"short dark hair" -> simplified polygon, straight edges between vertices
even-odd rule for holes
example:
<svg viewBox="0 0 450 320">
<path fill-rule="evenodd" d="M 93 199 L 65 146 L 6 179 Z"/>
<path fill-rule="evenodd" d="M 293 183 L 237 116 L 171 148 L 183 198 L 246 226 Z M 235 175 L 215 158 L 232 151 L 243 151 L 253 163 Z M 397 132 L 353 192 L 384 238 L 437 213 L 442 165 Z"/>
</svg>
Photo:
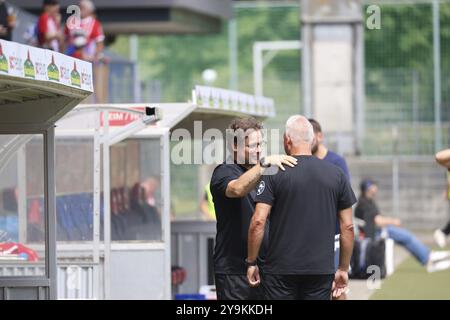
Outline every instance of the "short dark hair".
<svg viewBox="0 0 450 320">
<path fill-rule="evenodd" d="M 234 131 L 241 129 L 244 131 L 249 130 L 247 129 L 261 130 L 263 127 L 261 123 L 253 117 L 247 117 L 243 118 L 237 118 L 231 121 L 231 122 L 228 128 Z"/>
<path fill-rule="evenodd" d="M 314 133 L 320 133 L 322 132 L 321 125 L 320 126 L 319 122 L 312 118 L 309 118 L 308 121 L 310 122 L 313 127 Z"/>
<path fill-rule="evenodd" d="M 228 127 L 228 130 L 231 130 L 233 135 L 233 141 L 236 145 L 238 141 L 238 137 L 236 135 L 236 131 L 241 130 L 245 133 L 249 130 L 256 130 L 258 131 L 264 128 L 263 127 L 262 125 L 258 120 L 253 117 L 245 117 L 243 118 L 236 118 L 231 121 Z"/>
<path fill-rule="evenodd" d="M 57 0 L 43 0 L 43 6 L 47 6 L 48 5 L 52 6 L 55 5 L 59 5 L 59 1 Z"/>
<path fill-rule="evenodd" d="M 369 187 L 373 185 L 377 185 L 377 182 L 374 180 L 370 178 L 364 178 L 360 183 L 360 190 L 362 194 L 366 194 L 365 193 L 369 188 Z"/>
</svg>

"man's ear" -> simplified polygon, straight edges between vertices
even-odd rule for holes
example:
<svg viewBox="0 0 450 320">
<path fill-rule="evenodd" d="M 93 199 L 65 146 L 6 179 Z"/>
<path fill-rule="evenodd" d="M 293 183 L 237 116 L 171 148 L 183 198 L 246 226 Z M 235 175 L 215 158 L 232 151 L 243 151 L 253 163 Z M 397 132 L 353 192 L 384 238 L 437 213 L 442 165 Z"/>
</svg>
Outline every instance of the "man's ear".
<svg viewBox="0 0 450 320">
<path fill-rule="evenodd" d="M 284 143 L 286 147 L 290 149 L 292 145 L 292 139 L 288 136 L 285 134 L 284 135 Z"/>
<path fill-rule="evenodd" d="M 322 131 L 321 133 L 320 131 L 317 135 L 318 143 L 322 143 L 324 138 Z"/>
</svg>

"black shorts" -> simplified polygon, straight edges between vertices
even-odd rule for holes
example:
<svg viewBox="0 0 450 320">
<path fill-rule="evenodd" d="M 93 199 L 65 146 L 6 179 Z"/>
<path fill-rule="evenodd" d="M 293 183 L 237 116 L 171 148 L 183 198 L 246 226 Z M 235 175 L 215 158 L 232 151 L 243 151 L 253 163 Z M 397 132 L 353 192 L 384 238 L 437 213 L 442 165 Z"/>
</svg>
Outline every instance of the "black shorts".
<svg viewBox="0 0 450 320">
<path fill-rule="evenodd" d="M 235 275 L 219 274 L 215 274 L 215 281 L 217 297 L 218 300 L 264 300 L 264 291 L 261 285 L 254 288 L 250 287 L 246 275 Z"/>
<path fill-rule="evenodd" d="M 265 274 L 264 279 L 264 287 L 266 299 L 271 300 L 331 300 L 332 288 L 332 283 L 334 279 L 334 275 L 283 275 Z"/>
</svg>

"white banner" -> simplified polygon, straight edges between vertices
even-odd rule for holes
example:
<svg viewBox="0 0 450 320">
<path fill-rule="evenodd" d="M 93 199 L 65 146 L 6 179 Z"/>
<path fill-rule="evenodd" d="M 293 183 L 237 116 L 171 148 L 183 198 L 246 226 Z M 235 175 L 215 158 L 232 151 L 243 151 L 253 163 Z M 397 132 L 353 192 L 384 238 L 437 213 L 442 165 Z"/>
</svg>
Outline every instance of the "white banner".
<svg viewBox="0 0 450 320">
<path fill-rule="evenodd" d="M 235 91 L 211 87 L 201 86 L 196 86 L 193 92 L 194 96 L 194 100 L 197 106 L 205 108 L 223 109 L 246 113 L 257 116 L 265 116 L 274 117 L 275 113 L 274 100 L 269 98 L 251 95 Z"/>
<path fill-rule="evenodd" d="M 54 82 L 71 87 L 93 92 L 93 81 L 92 64 L 88 62 L 67 56 L 50 50 L 42 49 L 4 40 L 0 40 L 0 74 L 4 74 L 16 77 Z"/>
</svg>

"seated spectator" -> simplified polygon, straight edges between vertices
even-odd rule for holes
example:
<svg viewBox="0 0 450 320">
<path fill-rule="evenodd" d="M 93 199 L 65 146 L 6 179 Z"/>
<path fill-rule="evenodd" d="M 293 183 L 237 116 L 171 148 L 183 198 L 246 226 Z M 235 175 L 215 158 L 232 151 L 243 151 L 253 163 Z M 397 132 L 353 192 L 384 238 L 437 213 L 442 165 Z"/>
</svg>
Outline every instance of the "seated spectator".
<svg viewBox="0 0 450 320">
<path fill-rule="evenodd" d="M 150 205 L 147 200 L 145 188 L 139 183 L 137 183 L 132 187 L 130 198 L 131 198 L 130 205 L 130 209 L 139 214 L 141 218 L 140 228 L 138 234 L 138 240 L 161 240 L 161 221 L 160 216 L 157 209 L 154 205 Z"/>
<path fill-rule="evenodd" d="M 401 227 L 401 219 L 382 216 L 375 202 L 375 197 L 378 191 L 378 187 L 374 181 L 370 179 L 366 179 L 361 182 L 360 187 L 361 194 L 356 207 L 355 212 L 356 217 L 363 220 L 365 224 L 361 231 L 364 233 L 365 237 L 372 238 L 380 236 L 381 232 L 381 228 L 385 229 L 389 238 L 393 239 L 396 243 L 402 246 L 412 254 L 420 264 L 426 267 L 428 272 L 432 272 L 444 270 L 450 268 L 450 251 L 432 251 L 426 246 L 413 234 L 409 231 Z"/>
</svg>

